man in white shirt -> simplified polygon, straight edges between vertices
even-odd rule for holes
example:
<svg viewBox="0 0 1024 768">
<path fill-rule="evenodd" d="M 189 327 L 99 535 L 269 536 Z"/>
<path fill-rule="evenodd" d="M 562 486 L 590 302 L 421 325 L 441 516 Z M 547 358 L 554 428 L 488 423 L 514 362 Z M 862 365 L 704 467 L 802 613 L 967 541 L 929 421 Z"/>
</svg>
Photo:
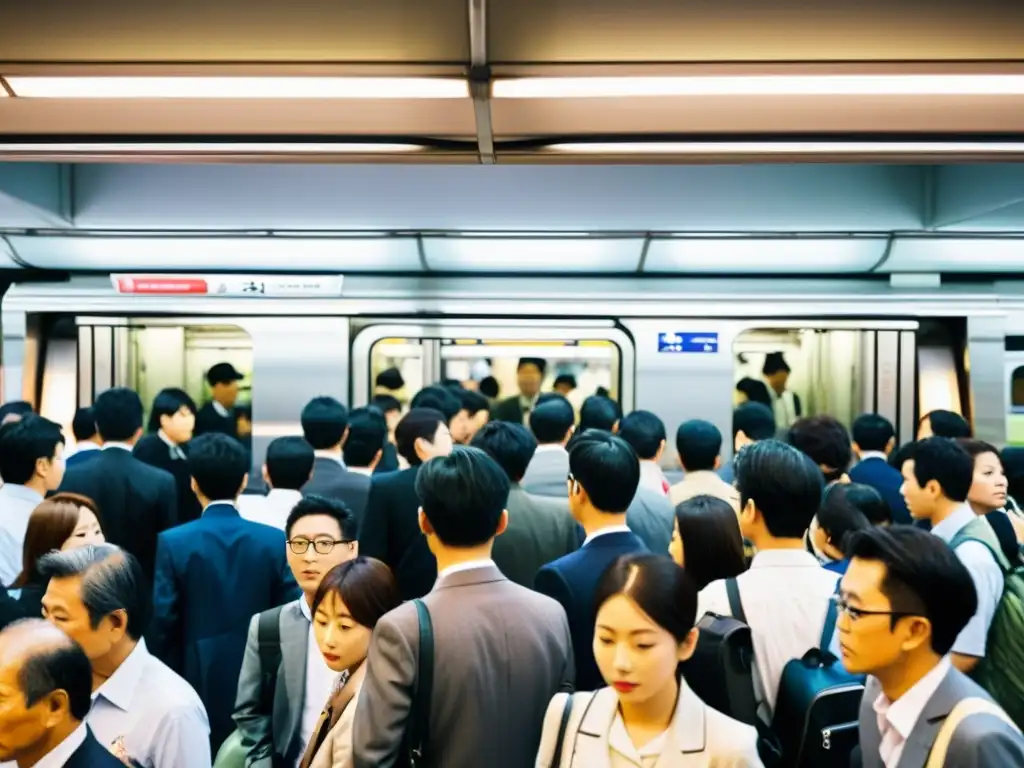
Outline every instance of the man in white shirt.
<svg viewBox="0 0 1024 768">
<path fill-rule="evenodd" d="M 37 505 L 42 502 L 46 493 L 57 489 L 63 480 L 65 467 L 63 455 L 64 439 L 58 424 L 31 413 L 20 420 L 0 426 L 0 475 L 5 480 L 0 490 L 0 582 L 5 586 L 11 585 L 22 571 L 23 546 L 29 518 Z"/>
<path fill-rule="evenodd" d="M 791 660 L 799 658 L 819 643 L 829 603 L 835 590 L 838 575 L 821 567 L 817 559 L 804 546 L 803 536 L 820 505 L 823 491 L 823 478 L 820 470 L 808 457 L 796 449 L 772 438 L 758 442 L 746 448 L 736 466 L 736 483 L 741 501 L 740 524 L 744 538 L 752 542 L 757 551 L 749 570 L 736 578 L 743 609 L 752 633 L 756 671 L 755 691 L 767 717 L 773 712 L 783 667 Z M 732 617 L 725 579 L 707 585 L 699 595 L 697 616 L 710 612 Z"/>
<path fill-rule="evenodd" d="M 772 401 L 772 408 L 776 419 L 777 427 L 781 430 L 785 430 L 792 426 L 802 415 L 802 408 L 799 396 L 787 388 L 788 381 L 791 370 L 784 357 L 783 352 L 773 352 L 766 355 L 762 373 Z"/>
<path fill-rule="evenodd" d="M 244 519 L 278 528 L 283 531 L 291 511 L 302 498 L 301 488 L 308 482 L 312 475 L 314 460 L 314 449 L 304 438 L 296 436 L 276 438 L 268 446 L 262 471 L 264 480 L 270 490 L 266 496 L 250 495 L 240 495 L 236 503 L 239 513 Z"/>
<path fill-rule="evenodd" d="M 92 665 L 93 703 L 86 721 L 102 745 L 137 762 L 144 768 L 204 768 L 211 765 L 208 719 L 200 698 L 187 682 L 149 653 L 141 632 L 148 623 L 151 606 L 150 590 L 138 561 L 129 553 L 110 543 L 47 554 L 39 562 L 39 573 L 50 581 L 42 602 L 44 616 L 83 648 Z"/>
<path fill-rule="evenodd" d="M 301 500 L 290 513 L 286 523 L 288 564 L 304 595 L 297 600 L 254 616 L 250 624 L 238 687 L 233 719 L 241 735 L 249 768 L 270 768 L 279 764 L 298 765 L 337 677 L 328 667 L 316 643 L 312 627 L 311 605 L 324 574 L 338 564 L 357 557 L 358 551 L 356 519 L 339 501 L 314 496 Z M 273 635 L 275 624 L 279 650 L 274 659 L 266 658 L 267 637 L 261 644 L 261 632 Z M 271 686 L 263 668 L 264 661 L 278 664 Z"/>
<path fill-rule="evenodd" d="M 371 476 L 382 458 L 384 449 L 388 439 L 388 425 L 384 414 L 378 408 L 370 406 L 353 409 L 349 414 L 348 429 L 348 437 L 343 446 L 343 460 L 349 471 L 366 476 Z"/>
</svg>

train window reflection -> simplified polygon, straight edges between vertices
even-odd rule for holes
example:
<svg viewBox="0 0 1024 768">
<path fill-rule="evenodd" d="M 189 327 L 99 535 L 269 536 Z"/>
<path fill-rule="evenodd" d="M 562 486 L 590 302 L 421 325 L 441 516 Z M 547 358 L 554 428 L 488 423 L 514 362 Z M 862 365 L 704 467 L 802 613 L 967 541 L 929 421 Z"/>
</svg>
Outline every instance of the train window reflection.
<svg viewBox="0 0 1024 768">
<path fill-rule="evenodd" d="M 370 369 L 373 394 L 388 394 L 394 396 L 405 406 L 415 393 L 424 386 L 424 354 L 423 339 L 385 338 L 376 342 L 371 349 L 371 362 Z"/>
</svg>

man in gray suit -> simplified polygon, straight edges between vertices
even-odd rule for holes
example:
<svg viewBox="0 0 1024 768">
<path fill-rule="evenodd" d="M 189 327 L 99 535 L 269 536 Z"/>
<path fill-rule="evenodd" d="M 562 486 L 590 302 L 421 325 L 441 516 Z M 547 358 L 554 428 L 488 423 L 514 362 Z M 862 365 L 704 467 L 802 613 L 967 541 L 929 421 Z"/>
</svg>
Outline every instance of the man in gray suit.
<svg viewBox="0 0 1024 768">
<path fill-rule="evenodd" d="M 304 595 L 300 599 L 254 616 L 250 624 L 233 715 L 248 768 L 271 768 L 283 762 L 296 763 L 301 757 L 323 707 L 329 698 L 336 677 L 323 660 L 312 641 L 312 619 L 310 607 L 323 576 L 336 565 L 358 555 L 356 519 L 339 501 L 320 497 L 309 497 L 301 500 L 290 513 L 285 530 L 288 541 L 287 559 L 292 572 Z M 277 639 L 276 670 L 263 669 L 268 639 Z"/>
<path fill-rule="evenodd" d="M 511 483 L 506 507 L 509 518 L 507 530 L 494 542 L 492 557 L 501 572 L 515 583 L 532 588 L 536 574 L 542 566 L 578 549 L 584 537 L 583 530 L 570 514 L 567 501 L 531 495 L 523 490 L 519 483 L 537 447 L 537 441 L 523 425 L 500 421 L 487 424 L 474 437 L 471 444 L 484 451 L 500 465 Z"/>
<path fill-rule="evenodd" d="M 855 751 L 852 765 L 867 768 L 923 768 L 947 717 L 963 699 L 980 699 L 995 706 L 987 693 L 952 666 L 948 656 L 955 640 L 976 611 L 977 597 L 970 573 L 944 541 L 912 526 L 874 527 L 854 535 L 849 542 L 850 565 L 840 584 L 838 637 L 845 667 L 851 673 L 869 675 L 860 711 L 858 756 Z M 1019 730 L 993 713 L 976 713 L 960 721 L 952 734 L 944 764 L 953 768 L 983 768 L 1024 765 L 1024 741 Z"/>
<path fill-rule="evenodd" d="M 531 494 L 567 499 L 567 477 L 569 469 L 568 453 L 564 447 L 574 432 L 575 412 L 568 400 L 558 394 L 546 393 L 529 415 L 530 428 L 536 438 L 538 445 L 521 481 L 522 489 Z"/>
<path fill-rule="evenodd" d="M 342 448 L 348 436 L 348 412 L 344 405 L 334 398 L 323 396 L 312 399 L 302 411 L 301 422 L 304 438 L 313 446 L 315 455 L 312 477 L 302 488 L 303 494 L 323 496 L 340 500 L 356 517 L 361 522 L 365 513 L 370 489 L 370 478 L 362 474 L 349 471 L 344 464 Z"/>
<path fill-rule="evenodd" d="M 668 552 L 675 523 L 674 506 L 668 496 L 668 485 L 658 465 L 666 445 L 666 432 L 664 424 L 659 417 L 649 411 L 637 410 L 622 418 L 617 434 L 633 448 L 640 461 L 641 478 L 636 494 L 627 511 L 627 525 L 644 543 L 652 553 L 660 554 Z"/>
<path fill-rule="evenodd" d="M 437 561 L 438 577 L 432 591 L 422 599 L 431 616 L 434 636 L 433 682 L 424 765 L 442 765 L 446 768 L 528 768 L 534 765 L 546 709 L 551 697 L 575 678 L 568 619 L 557 602 L 505 579 L 491 558 L 494 538 L 505 530 L 509 516 L 504 507 L 510 484 L 503 470 L 486 453 L 474 447 L 456 447 L 451 454 L 425 461 L 416 478 L 416 493 L 420 500 L 419 524 Z M 391 768 L 399 757 L 421 662 L 416 605 L 406 603 L 381 618 L 372 635 L 367 661 L 367 670 L 353 724 L 353 755 L 355 768 Z"/>
</svg>

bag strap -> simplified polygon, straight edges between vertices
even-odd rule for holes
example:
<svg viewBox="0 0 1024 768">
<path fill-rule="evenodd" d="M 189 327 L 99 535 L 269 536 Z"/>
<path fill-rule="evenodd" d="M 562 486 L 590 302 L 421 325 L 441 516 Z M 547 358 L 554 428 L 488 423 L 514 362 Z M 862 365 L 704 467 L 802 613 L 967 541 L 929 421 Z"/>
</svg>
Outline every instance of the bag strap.
<svg viewBox="0 0 1024 768">
<path fill-rule="evenodd" d="M 434 672 L 434 637 L 431 616 L 423 600 L 415 599 L 414 603 L 417 611 L 419 628 L 419 666 L 412 708 L 410 730 L 410 746 L 409 763 L 414 768 L 424 765 L 424 755 L 429 733 L 429 724 Z"/>
<path fill-rule="evenodd" d="M 550 764 L 549 768 L 560 768 L 562 760 L 563 746 L 573 707 L 574 694 L 569 692 L 563 710 L 552 760 Z"/>
<path fill-rule="evenodd" d="M 730 610 L 734 618 L 746 624 L 747 622 L 743 608 L 742 602 L 737 580 L 734 578 L 727 578 L 725 583 Z"/>
<path fill-rule="evenodd" d="M 949 543 L 951 549 L 956 550 L 960 545 L 969 541 L 977 542 L 987 548 L 1004 576 L 1009 575 L 1013 569 L 1013 565 L 1006 557 L 990 524 L 981 516 L 971 521 L 955 535 Z"/>
<path fill-rule="evenodd" d="M 824 621 L 821 637 L 819 643 L 819 649 L 824 652 L 829 652 L 838 617 L 838 606 L 834 599 L 830 599 L 828 605 Z M 838 581 L 837 586 L 836 593 L 838 593 Z"/>
<path fill-rule="evenodd" d="M 281 646 L 280 618 L 283 606 L 277 606 L 259 614 L 257 630 L 258 649 L 261 673 L 260 702 L 261 711 L 265 714 L 272 713 L 278 670 L 282 659 Z"/>
<path fill-rule="evenodd" d="M 1005 712 L 997 705 L 989 700 L 978 697 L 964 699 L 957 703 L 944 722 L 937 736 L 929 755 L 925 768 L 943 768 L 946 763 L 947 753 L 956 729 L 965 718 L 977 714 L 987 714 L 997 717 L 1020 734 L 1020 729 L 1013 723 Z"/>
</svg>

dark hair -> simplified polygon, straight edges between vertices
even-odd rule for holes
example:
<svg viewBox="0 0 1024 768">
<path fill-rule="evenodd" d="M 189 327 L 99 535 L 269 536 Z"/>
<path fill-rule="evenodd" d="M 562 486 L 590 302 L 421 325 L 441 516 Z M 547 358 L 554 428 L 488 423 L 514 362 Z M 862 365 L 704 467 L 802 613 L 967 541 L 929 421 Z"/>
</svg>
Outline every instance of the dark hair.
<svg viewBox="0 0 1024 768">
<path fill-rule="evenodd" d="M 392 411 L 400 411 L 402 407 L 401 403 L 397 398 L 392 395 L 384 394 L 378 394 L 371 397 L 370 405 L 378 409 L 385 414 Z"/>
<path fill-rule="evenodd" d="M 347 465 L 355 467 L 368 467 L 383 449 L 388 437 L 388 427 L 383 412 L 375 407 L 371 406 L 353 409 L 349 415 L 349 434 L 343 447 L 343 459 Z"/>
<path fill-rule="evenodd" d="M 200 492 L 209 500 L 234 499 L 239 493 L 249 469 L 249 457 L 243 446 L 236 439 L 221 433 L 207 433 L 195 438 L 191 441 L 187 460 L 188 469 Z"/>
<path fill-rule="evenodd" d="M 402 389 L 405 383 L 401 373 L 397 368 L 391 367 L 378 374 L 375 380 L 375 385 L 390 390 L 394 391 Z"/>
<path fill-rule="evenodd" d="M 29 414 L 19 421 L 6 423 L 0 435 L 0 475 L 4 482 L 23 485 L 30 481 L 35 474 L 36 464 L 39 459 L 53 460 L 56 454 L 57 445 L 65 442 L 59 425 L 43 417 L 33 414 Z"/>
<path fill-rule="evenodd" d="M 594 394 L 585 399 L 580 409 L 580 416 L 579 431 L 594 429 L 611 432 L 622 415 L 616 403 L 606 396 Z"/>
<path fill-rule="evenodd" d="M 556 376 L 553 382 L 553 387 L 556 387 L 560 385 L 566 385 L 575 390 L 578 386 L 576 378 L 573 374 L 568 374 L 564 373 Z"/>
<path fill-rule="evenodd" d="M 948 410 L 937 409 L 930 412 L 921 418 L 919 425 L 927 420 L 930 424 L 933 436 L 949 438 L 966 438 L 972 436 L 971 428 L 967 421 L 960 415 Z"/>
<path fill-rule="evenodd" d="M 767 353 L 762 369 L 762 375 L 772 375 L 779 372 L 784 372 L 789 373 L 791 370 L 785 359 L 782 351 Z"/>
<path fill-rule="evenodd" d="M 413 398 L 411 402 L 411 408 L 430 408 L 442 413 L 446 424 L 451 422 L 458 414 L 462 407 L 460 399 L 448 388 L 436 385 L 431 385 L 420 390 Z"/>
<path fill-rule="evenodd" d="M 659 417 L 650 411 L 638 410 L 629 414 L 621 420 L 617 434 L 633 448 L 641 460 L 653 460 L 666 439 L 666 432 L 664 424 Z"/>
<path fill-rule="evenodd" d="M 1006 446 L 1000 456 L 1008 482 L 1008 495 L 1024 504 L 1024 447 Z"/>
<path fill-rule="evenodd" d="M 685 570 L 690 574 L 699 590 L 718 579 L 733 578 L 746 570 L 743 540 L 735 510 L 726 500 L 707 495 L 699 495 L 686 500 L 676 506 L 675 515 L 683 546 Z"/>
<path fill-rule="evenodd" d="M 358 538 L 358 522 L 356 517 L 343 502 L 337 499 L 312 494 L 304 497 L 295 505 L 289 514 L 285 526 L 286 537 L 290 538 L 292 529 L 297 521 L 307 516 L 322 515 L 333 518 L 338 524 L 342 539 L 353 541 Z"/>
<path fill-rule="evenodd" d="M 833 483 L 825 490 L 821 506 L 816 516 L 817 524 L 837 549 L 846 554 L 850 535 L 871 526 L 870 522 L 867 518 L 848 496 L 848 489 L 854 486 L 850 484 Z M 877 494 L 875 489 L 868 489 Z"/>
<path fill-rule="evenodd" d="M 132 439 L 142 426 L 144 409 L 138 394 L 133 390 L 126 387 L 116 387 L 104 391 L 97 396 L 92 407 L 97 430 L 104 441 L 122 442 Z"/>
<path fill-rule="evenodd" d="M 314 464 L 314 450 L 304 437 L 294 436 L 275 438 L 267 447 L 265 463 L 272 487 L 277 489 L 300 490 L 310 479 Z"/>
<path fill-rule="evenodd" d="M 595 594 L 594 610 L 596 614 L 605 602 L 618 595 L 625 594 L 657 625 L 667 631 L 680 643 L 685 640 L 695 624 L 698 599 L 698 587 L 687 571 L 663 555 L 643 554 L 633 554 L 620 557 L 601 574 Z"/>
<path fill-rule="evenodd" d="M 583 487 L 595 508 L 602 512 L 621 514 L 625 512 L 634 498 L 640 479 L 639 459 L 631 446 L 623 439 L 601 430 L 588 430 L 576 435 L 568 447 L 570 471 L 575 480 Z"/>
<path fill-rule="evenodd" d="M 379 560 L 362 555 L 334 566 L 326 573 L 320 583 L 313 599 L 312 610 L 314 616 L 329 593 L 336 594 L 344 604 L 353 620 L 364 627 L 373 629 L 382 616 L 398 607 L 402 601 L 396 580 L 390 568 Z"/>
<path fill-rule="evenodd" d="M 302 410 L 300 420 L 304 437 L 315 450 L 332 449 L 342 441 L 347 424 L 348 415 L 346 407 L 335 398 L 327 396 L 319 396 L 311 400 Z"/>
<path fill-rule="evenodd" d="M 553 444 L 563 442 L 575 423 L 575 414 L 572 406 L 567 399 L 555 393 L 546 393 L 554 396 L 536 405 L 529 415 L 529 423 L 530 427 L 539 444 Z"/>
<path fill-rule="evenodd" d="M 806 454 L 779 440 L 769 439 L 749 445 L 738 455 L 735 467 L 736 485 L 740 493 L 742 508 L 751 500 L 761 515 L 770 534 L 776 538 L 801 538 L 820 507 L 824 484 L 821 471 Z"/>
<path fill-rule="evenodd" d="M 1002 464 L 1002 461 L 999 450 L 994 446 L 984 441 L 971 438 L 959 438 L 955 441 L 974 459 L 984 454 L 991 453 L 996 455 Z"/>
<path fill-rule="evenodd" d="M 479 389 L 480 393 L 487 397 L 492 399 L 497 398 L 500 392 L 500 387 L 496 378 L 490 375 L 483 378 L 479 384 Z"/>
<path fill-rule="evenodd" d="M 748 377 L 743 377 L 735 385 L 735 389 L 743 394 L 747 397 L 747 402 L 761 404 L 769 408 L 772 406 L 772 400 L 765 382 L 753 379 Z"/>
<path fill-rule="evenodd" d="M 517 372 L 527 365 L 533 365 L 538 369 L 542 377 L 545 375 L 547 367 L 547 362 L 545 359 L 532 357 L 524 357 L 519 359 L 517 366 Z"/>
<path fill-rule="evenodd" d="M 733 411 L 732 433 L 734 438 L 741 432 L 749 439 L 754 442 L 775 437 L 777 427 L 774 414 L 771 408 L 758 402 L 748 402 L 740 405 Z"/>
<path fill-rule="evenodd" d="M 891 452 L 888 458 L 888 464 L 900 472 L 904 464 L 913 457 L 915 445 L 915 441 L 909 441 Z"/>
<path fill-rule="evenodd" d="M 9 416 L 15 416 L 21 418 L 30 414 L 34 413 L 34 409 L 32 405 L 26 401 L 22 400 L 12 401 L 0 405 L 0 423 Z"/>
<path fill-rule="evenodd" d="M 80 407 L 75 412 L 72 423 L 72 432 L 77 442 L 87 441 L 96 435 L 96 428 L 94 415 L 91 407 Z"/>
<path fill-rule="evenodd" d="M 534 408 L 544 403 L 552 401 L 565 402 L 569 402 L 562 393 L 553 390 L 551 391 L 543 392 L 539 393 L 534 401 Z"/>
<path fill-rule="evenodd" d="M 51 552 L 39 559 L 38 570 L 42 579 L 81 577 L 79 596 L 89 615 L 91 628 L 95 630 L 104 618 L 120 609 L 127 613 L 126 633 L 134 640 L 140 639 L 146 631 L 152 611 L 152 591 L 137 559 L 129 552 L 109 543 L 88 545 L 63 552 Z"/>
<path fill-rule="evenodd" d="M 828 481 L 837 480 L 846 472 L 852 461 L 853 456 L 850 436 L 845 426 L 832 416 L 822 414 L 798 419 L 788 431 L 787 442 L 808 456 L 814 463 L 818 465 Z"/>
<path fill-rule="evenodd" d="M 872 527 L 850 536 L 849 557 L 882 563 L 887 569 L 879 589 L 889 600 L 893 611 L 920 614 L 931 623 L 931 646 L 936 655 L 945 656 L 952 648 L 955 640 L 977 611 L 978 597 L 971 574 L 943 539 L 916 527 L 899 525 L 888 528 Z M 891 617 L 891 625 L 899 619 Z"/>
<path fill-rule="evenodd" d="M 397 452 L 409 462 L 410 466 L 415 466 L 423 463 L 415 451 L 415 444 L 418 439 L 423 439 L 432 444 L 440 426 L 447 424 L 447 420 L 442 412 L 432 408 L 418 408 L 414 407 L 402 417 L 395 429 L 395 440 Z"/>
<path fill-rule="evenodd" d="M 894 427 L 890 421 L 883 416 L 873 413 L 867 413 L 859 416 L 854 420 L 852 427 L 852 439 L 861 450 L 883 452 L 895 435 Z"/>
<path fill-rule="evenodd" d="M 471 440 L 470 445 L 482 450 L 497 462 L 511 482 L 516 483 L 521 481 L 537 448 L 537 440 L 523 425 L 514 423 L 495 421 L 487 424 L 478 431 Z"/>
<path fill-rule="evenodd" d="M 29 517 L 22 549 L 23 569 L 9 588 L 21 588 L 33 582 L 39 583 L 38 562 L 42 556 L 54 550 L 60 550 L 77 526 L 82 506 L 88 509 L 100 520 L 98 507 L 92 499 L 75 493 L 63 492 L 51 496 L 36 506 Z"/>
<path fill-rule="evenodd" d="M 974 474 L 974 458 L 960 445 L 954 440 L 944 437 L 931 437 L 917 442 L 910 457 L 914 462 L 914 477 L 921 488 L 934 479 L 939 485 L 945 498 L 955 502 L 964 502 L 968 497 Z"/>
<path fill-rule="evenodd" d="M 504 471 L 488 454 L 478 448 L 456 446 L 450 455 L 437 457 L 422 465 L 416 477 L 415 489 L 425 516 L 441 542 L 451 547 L 469 547 L 481 545 L 494 537 L 508 497 L 509 480 Z"/>
<path fill-rule="evenodd" d="M 33 647 L 21 662 L 18 672 L 18 682 L 24 696 L 25 705 L 30 708 L 47 696 L 62 689 L 67 694 L 70 716 L 77 721 L 83 721 L 90 710 L 93 678 L 91 663 L 82 648 L 68 637 L 62 641 L 41 643 Z M 43 619 L 26 619 L 10 626 L 14 627 L 26 622 L 43 624 Z"/>
<path fill-rule="evenodd" d="M 678 427 L 676 437 L 676 448 L 685 472 L 691 472 L 715 469 L 715 463 L 721 452 L 722 440 L 721 432 L 713 423 L 698 419 L 693 419 L 683 423 Z"/>
<path fill-rule="evenodd" d="M 157 432 L 161 427 L 161 417 L 166 416 L 171 417 L 183 408 L 187 408 L 194 416 L 198 412 L 194 400 L 183 390 L 178 388 L 165 388 L 159 392 L 154 399 L 147 427 L 149 432 Z"/>
<path fill-rule="evenodd" d="M 477 392 L 460 387 L 456 393 L 459 398 L 461 405 L 461 409 L 466 411 L 471 417 L 481 411 L 489 411 L 490 405 L 486 397 Z"/>
</svg>

